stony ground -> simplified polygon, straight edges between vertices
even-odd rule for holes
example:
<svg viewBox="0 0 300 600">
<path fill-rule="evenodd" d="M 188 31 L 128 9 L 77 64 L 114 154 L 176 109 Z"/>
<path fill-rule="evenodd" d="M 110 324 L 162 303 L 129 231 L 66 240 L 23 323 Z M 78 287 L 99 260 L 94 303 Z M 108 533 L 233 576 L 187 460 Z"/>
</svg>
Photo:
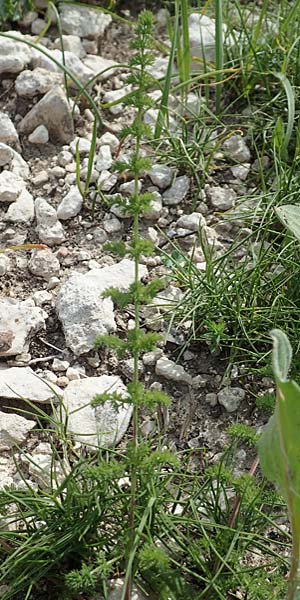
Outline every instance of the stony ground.
<svg viewBox="0 0 300 600">
<path fill-rule="evenodd" d="M 94 352 L 94 341 L 98 334 L 117 331 L 124 335 L 133 324 L 132 311 L 116 312 L 110 299 L 102 299 L 102 292 L 112 286 L 125 291 L 133 280 L 133 264 L 127 259 L 119 261 L 103 249 L 107 240 L 130 239 L 132 222 L 114 206 L 109 210 L 97 195 L 93 217 L 90 196 L 84 205 L 76 184 L 76 147 L 78 142 L 81 165 L 80 178 L 85 185 L 94 116 L 82 97 L 71 116 L 72 99 L 77 95 L 73 85 L 69 82 L 70 103 L 67 99 L 62 71 L 49 57 L 61 64 L 62 56 L 57 30 L 54 24 L 39 43 L 41 51 L 8 38 L 2 38 L 0 48 L 0 248 L 27 243 L 43 244 L 45 248 L 29 251 L 12 251 L 0 254 L 0 360 L 0 485 L 23 485 L 12 458 L 16 445 L 24 447 L 20 459 L 28 479 L 36 485 L 47 485 L 51 463 L 51 448 L 34 430 L 35 421 L 15 412 L 25 397 L 48 412 L 59 394 L 70 411 L 86 404 L 98 393 L 109 389 L 122 391 L 132 374 L 132 360 L 119 361 L 108 351 Z M 166 341 L 153 353 L 144 355 L 140 366 L 141 376 L 149 387 L 166 390 L 172 397 L 172 408 L 162 416 L 168 442 L 173 448 L 204 447 L 213 455 L 223 447 L 225 426 L 237 420 L 250 423 L 257 417 L 254 401 L 248 385 L 241 387 L 233 372 L 230 384 L 223 382 L 224 363 L 211 356 L 206 348 L 187 350 L 176 363 L 176 358 L 186 330 L 169 330 L 166 310 L 183 297 L 181 290 L 175 286 L 158 251 L 158 256 L 144 259 L 140 271 L 141 278 L 166 277 L 167 287 L 157 298 L 156 306 L 144 309 L 142 319 L 144 328 L 162 331 Z M 221 151 L 228 157 L 228 167 L 216 179 L 208 181 L 201 196 L 195 200 L 192 181 L 189 176 L 155 160 L 153 168 L 141 181 L 141 189 L 153 191 L 155 198 L 151 210 L 141 218 L 141 234 L 160 246 L 168 237 L 181 236 L 184 251 L 189 254 L 195 244 L 194 258 L 199 270 L 204 268 L 205 260 L 197 239 L 198 228 L 203 226 L 210 244 L 221 254 L 235 233 L 219 223 L 219 215 L 234 206 L 237 197 L 248 191 L 247 176 L 253 165 L 246 139 L 238 134 L 226 141 Z M 106 15 L 68 6 L 61 14 L 66 65 L 83 84 L 107 67 L 114 67 L 96 78 L 91 93 L 96 102 L 111 102 L 127 93 L 126 70 L 116 66 L 128 62 L 130 28 Z M 132 113 L 119 104 L 103 111 L 104 128 L 98 134 L 92 179 L 109 198 L 115 193 L 130 194 L 132 183 L 119 178 L 112 170 L 113 161 L 119 151 L 119 132 L 132 118 Z M 112 405 L 99 411 L 86 407 L 72 415 L 68 422 L 69 432 L 82 444 L 96 444 L 98 434 L 105 444 L 122 439 L 130 424 L 130 411 L 128 407 L 116 413 Z M 45 26 L 45 21 L 31 12 L 11 35 L 34 42 Z M 161 78 L 166 71 L 167 57 L 157 55 L 152 74 Z M 166 39 L 165 15 L 161 10 L 157 16 L 157 34 Z M 141 426 L 146 436 L 154 432 L 157 423 L 145 416 Z M 199 96 L 196 91 L 189 95 L 189 111 L 199 110 Z M 145 116 L 151 126 L 158 112 L 152 109 Z M 174 126 L 179 106 L 175 97 Z M 121 158 L 130 148 L 125 145 L 121 150 Z M 199 39 L 199 23 L 193 39 Z"/>
</svg>

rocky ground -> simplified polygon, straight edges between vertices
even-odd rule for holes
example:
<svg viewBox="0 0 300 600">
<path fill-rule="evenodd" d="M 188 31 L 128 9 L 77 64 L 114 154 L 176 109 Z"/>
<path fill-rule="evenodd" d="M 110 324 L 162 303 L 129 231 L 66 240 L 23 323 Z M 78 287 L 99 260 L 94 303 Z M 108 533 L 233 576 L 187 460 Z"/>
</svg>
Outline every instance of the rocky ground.
<svg viewBox="0 0 300 600">
<path fill-rule="evenodd" d="M 0 248 L 27 243 L 43 244 L 44 248 L 28 251 L 11 251 L 0 254 L 0 398 L 0 486 L 23 485 L 12 457 L 16 445 L 23 448 L 20 458 L 29 480 L 37 485 L 47 485 L 51 464 L 51 448 L 34 429 L 36 422 L 15 412 L 25 398 L 48 412 L 61 395 L 69 411 L 87 405 L 69 418 L 68 429 L 78 443 L 95 444 L 98 436 L 108 445 L 121 439 L 130 425 L 130 407 L 117 412 L 109 403 L 100 411 L 87 406 L 95 394 L 109 390 L 123 390 L 132 373 L 132 360 L 119 361 L 108 351 L 95 352 L 94 344 L 97 334 L 118 331 L 125 335 L 134 322 L 131 310 L 116 311 L 110 298 L 103 299 L 102 292 L 111 286 L 125 291 L 133 280 L 133 265 L 127 258 L 120 261 L 104 250 L 106 240 L 130 239 L 132 222 L 117 207 L 107 208 L 97 196 L 95 215 L 92 215 L 90 197 L 84 205 L 76 184 L 76 150 L 77 142 L 81 159 L 80 179 L 85 183 L 93 126 L 93 113 L 83 98 L 74 107 L 74 120 L 70 111 L 77 91 L 69 81 L 70 100 L 66 94 L 63 75 L 57 64 L 63 61 L 57 29 L 54 24 L 35 48 L 3 36 L 0 47 Z M 223 383 L 224 363 L 216 361 L 205 347 L 186 351 L 176 363 L 177 350 L 184 340 L 185 330 L 169 330 L 166 310 L 182 298 L 182 292 L 173 282 L 159 252 L 154 258 L 144 258 L 140 271 L 141 278 L 165 277 L 168 283 L 153 307 L 143 309 L 142 320 L 144 328 L 162 331 L 166 341 L 154 352 L 144 355 L 140 365 L 141 376 L 149 387 L 166 390 L 174 400 L 169 413 L 162 415 L 169 444 L 175 449 L 204 446 L 214 455 L 223 447 L 225 427 L 238 419 L 250 424 L 256 416 L 253 399 L 247 385 L 242 388 L 233 372 L 230 385 Z M 193 182 L 189 176 L 155 160 L 153 168 L 141 181 L 141 190 L 153 192 L 155 197 L 150 211 L 142 217 L 141 234 L 155 242 L 158 247 L 170 236 L 182 236 L 184 252 L 189 253 L 196 243 L 194 258 L 199 270 L 204 268 L 205 260 L 197 239 L 198 227 L 202 225 L 211 244 L 220 254 L 231 241 L 233 230 L 219 223 L 221 213 L 233 207 L 237 198 L 247 192 L 247 175 L 253 167 L 250 151 L 243 136 L 236 134 L 226 141 L 221 151 L 228 157 L 228 166 L 219 177 L 209 181 L 192 209 Z M 61 16 L 66 64 L 83 85 L 100 71 L 113 67 L 96 78 L 91 93 L 96 102 L 108 103 L 128 93 L 125 70 L 115 65 L 128 63 L 130 27 L 98 12 L 64 5 Z M 98 133 L 92 179 L 109 198 L 114 193 L 130 194 L 132 182 L 123 180 L 112 171 L 113 160 L 119 151 L 119 131 L 132 117 L 131 111 L 118 104 L 102 112 L 104 125 Z M 33 43 L 45 28 L 45 21 L 35 13 L 29 13 L 16 30 L 8 33 Z M 152 73 L 160 78 L 166 72 L 167 58 L 157 54 Z M 157 33 L 166 39 L 164 10 L 157 14 Z M 145 417 L 141 426 L 146 436 L 150 435 L 156 427 L 154 420 Z M 189 97 L 189 111 L 198 111 L 200 99 L 194 91 Z M 152 108 L 145 116 L 152 125 L 158 113 Z M 199 26 L 192 38 L 199 43 Z M 121 148 L 121 157 L 129 149 Z M 176 128 L 176 108 L 173 114 Z"/>
</svg>

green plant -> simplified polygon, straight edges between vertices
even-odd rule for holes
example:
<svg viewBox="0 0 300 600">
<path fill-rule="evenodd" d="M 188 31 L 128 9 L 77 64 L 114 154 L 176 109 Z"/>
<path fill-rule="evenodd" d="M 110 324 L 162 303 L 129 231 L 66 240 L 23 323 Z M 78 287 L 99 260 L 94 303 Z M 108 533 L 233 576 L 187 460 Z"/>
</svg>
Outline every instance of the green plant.
<svg viewBox="0 0 300 600">
<path fill-rule="evenodd" d="M 291 568 L 289 574 L 289 585 L 288 600 L 297 600 L 300 596 L 300 495 L 299 450 L 300 397 L 300 389 L 296 382 L 288 379 L 292 356 L 292 349 L 285 333 L 279 330 L 273 330 L 271 334 L 273 341 L 273 368 L 277 390 L 275 411 L 259 441 L 258 448 L 262 470 L 267 478 L 276 484 L 286 501 L 292 536 L 292 551 Z"/>
<path fill-rule="evenodd" d="M 33 4 L 32 0 L 2 0 L 0 4 L 0 25 L 8 21 L 16 21 L 20 19 L 27 12 L 33 8 Z"/>
</svg>

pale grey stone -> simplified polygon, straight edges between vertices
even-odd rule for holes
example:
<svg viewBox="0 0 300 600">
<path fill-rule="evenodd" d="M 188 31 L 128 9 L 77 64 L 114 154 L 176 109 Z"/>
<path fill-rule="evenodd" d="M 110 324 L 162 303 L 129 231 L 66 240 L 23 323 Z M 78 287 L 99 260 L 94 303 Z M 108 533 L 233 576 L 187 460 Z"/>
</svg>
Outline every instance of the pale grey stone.
<svg viewBox="0 0 300 600">
<path fill-rule="evenodd" d="M 205 218 L 200 214 L 202 213 L 194 212 L 187 215 L 183 215 L 179 218 L 177 222 L 177 226 L 192 231 L 198 231 L 201 226 L 206 226 L 206 222 Z"/>
<path fill-rule="evenodd" d="M 105 132 L 99 139 L 99 144 L 100 146 L 107 145 L 111 148 L 111 152 L 115 152 L 118 148 L 120 143 L 119 139 L 113 134 L 109 132 Z"/>
<path fill-rule="evenodd" d="M 38 94 L 45 94 L 52 89 L 55 84 L 63 83 L 63 77 L 62 73 L 56 73 L 50 72 L 46 69 L 39 67 L 32 70 L 25 70 L 20 73 L 16 79 L 15 86 L 16 91 L 19 96 L 32 97 Z"/>
<path fill-rule="evenodd" d="M 218 394 L 218 402 L 225 408 L 228 413 L 233 412 L 237 410 L 245 396 L 245 392 L 242 388 L 236 387 L 235 388 L 229 387 L 224 387 Z"/>
<path fill-rule="evenodd" d="M 185 370 L 183 366 L 179 365 L 173 361 L 166 358 L 167 357 L 159 358 L 156 364 L 155 371 L 156 375 L 166 378 L 166 379 L 191 385 L 192 383 L 192 377 Z"/>
<path fill-rule="evenodd" d="M 113 218 L 108 218 L 103 220 L 103 227 L 107 234 L 110 235 L 116 233 L 118 233 L 122 228 L 122 224 L 118 218 L 116 217 L 111 217 Z"/>
<path fill-rule="evenodd" d="M 77 35 L 81 37 L 90 39 L 97 38 L 103 35 L 106 29 L 112 20 L 111 16 L 102 12 L 98 11 L 82 6 L 62 5 L 60 11 L 61 25 L 64 32 L 70 35 Z"/>
<path fill-rule="evenodd" d="M 143 213 L 143 217 L 148 220 L 158 220 L 160 217 L 162 213 L 163 208 L 161 195 L 157 192 L 152 192 L 153 200 L 152 198 L 151 203 L 148 209 Z"/>
<path fill-rule="evenodd" d="M 82 137 L 75 137 L 75 139 L 71 142 L 70 147 L 71 151 L 75 157 L 76 155 L 77 148 L 78 146 L 78 151 L 80 156 L 85 156 L 89 154 L 91 145 L 91 141 L 89 139 Z"/>
<path fill-rule="evenodd" d="M 91 270 L 85 274 L 74 273 L 66 283 L 62 285 L 57 298 L 56 307 L 59 317 L 62 323 L 67 345 L 78 356 L 92 349 L 98 335 L 105 334 L 116 330 L 116 324 L 114 319 L 113 304 L 111 299 L 102 297 L 103 292 L 107 289 L 113 287 L 125 292 L 134 280 L 134 263 L 128 259 L 124 259 L 115 265 Z M 140 278 L 148 273 L 146 267 L 140 265 Z"/>
<path fill-rule="evenodd" d="M 114 579 L 109 582 L 109 589 L 108 600 L 122 600 L 122 597 L 125 583 L 124 579 L 119 577 Z M 149 600 L 149 596 L 145 596 L 134 584 L 131 595 L 131 600 L 145 600 Z"/>
<path fill-rule="evenodd" d="M 8 209 L 5 216 L 5 220 L 16 223 L 21 223 L 28 224 L 32 222 L 34 218 L 34 200 L 32 195 L 25 189 L 23 189 L 18 197 L 16 201 L 11 204 Z"/>
<path fill-rule="evenodd" d="M 95 166 L 96 170 L 100 172 L 104 170 L 109 170 L 112 165 L 113 161 L 111 153 L 111 150 L 109 145 L 102 145 L 100 148 L 96 158 Z"/>
<path fill-rule="evenodd" d="M 96 55 L 88 54 L 83 60 L 84 65 L 92 71 L 94 78 L 96 74 L 99 81 L 104 81 L 108 79 L 113 76 L 116 70 L 116 62 L 112 60 Z"/>
<path fill-rule="evenodd" d="M 94 72 L 83 63 L 73 52 L 67 51 L 64 52 L 64 56 L 61 50 L 52 50 L 51 54 L 59 63 L 63 64 L 63 56 L 65 63 L 66 67 L 70 70 L 81 83 L 85 85 L 93 78 Z M 71 79 L 69 84 L 72 86 L 76 86 Z M 55 70 L 59 72 L 59 67 L 55 65 L 56 66 Z"/>
<path fill-rule="evenodd" d="M 79 35 L 63 35 L 62 38 L 63 43 L 64 51 L 69 51 L 76 55 L 79 58 L 83 58 L 86 54 L 85 50 L 82 44 L 81 39 Z M 61 41 L 58 37 L 55 41 L 55 46 L 59 49 L 61 49 Z"/>
<path fill-rule="evenodd" d="M 7 413 L 0 411 L 0 449 L 9 449 L 16 445 L 20 445 L 25 441 L 29 431 L 35 427 L 36 423 L 35 421 L 27 419 L 17 414 L 11 413 Z"/>
<path fill-rule="evenodd" d="M 70 190 L 62 200 L 59 205 L 57 210 L 57 214 L 58 218 L 62 220 L 66 220 L 74 217 L 79 214 L 82 207 L 83 202 L 83 198 L 78 189 L 77 186 L 71 186 Z"/>
<path fill-rule="evenodd" d="M 44 125 L 39 125 L 28 137 L 28 141 L 33 144 L 44 144 L 48 143 L 49 139 L 49 133 L 47 127 Z"/>
<path fill-rule="evenodd" d="M 8 270 L 9 270 L 10 264 L 9 258 L 4 254 L 0 254 L 0 276 L 1 276 L 5 275 Z"/>
<path fill-rule="evenodd" d="M 51 303 L 52 299 L 52 294 L 51 294 L 46 290 L 41 290 L 34 292 L 34 294 L 32 296 L 36 306 L 42 306 L 47 303 Z"/>
<path fill-rule="evenodd" d="M 59 261 L 49 248 L 38 250 L 34 250 L 29 261 L 28 266 L 30 272 L 37 277 L 44 279 L 47 281 L 53 276 L 59 274 L 60 269 L 60 265 Z"/>
<path fill-rule="evenodd" d="M 19 301 L 12 298 L 0 298 L 0 356 L 8 356 L 20 354 L 28 351 L 30 339 L 39 331 L 45 329 L 45 319 L 47 315 L 41 308 L 36 307 L 33 300 Z"/>
<path fill-rule="evenodd" d="M 183 201 L 188 193 L 190 186 L 190 178 L 185 175 L 176 178 L 170 188 L 164 192 L 163 197 L 163 202 L 165 205 L 172 206 L 176 205 Z"/>
<path fill-rule="evenodd" d="M 237 134 L 230 137 L 224 142 L 222 146 L 231 159 L 241 163 L 249 163 L 251 157 L 249 149 L 242 135 Z"/>
<path fill-rule="evenodd" d="M 63 227 L 59 220 L 58 220 L 56 211 L 45 199 L 41 198 L 37 198 L 35 202 L 35 206 L 37 225 L 36 230 L 42 242 L 51 246 L 62 243 L 65 239 L 65 235 Z"/>
<path fill-rule="evenodd" d="M 212 207 L 217 210 L 228 210 L 232 208 L 235 203 L 236 195 L 235 191 L 230 188 L 218 186 L 207 186 L 205 190 L 207 196 L 209 200 Z"/>
<path fill-rule="evenodd" d="M 215 39 L 215 20 L 205 15 L 196 12 L 190 14 L 188 22 L 189 24 L 189 32 L 190 50 L 192 61 L 192 66 L 198 70 L 201 68 L 201 61 L 203 64 L 203 59 L 210 62 L 215 62 L 215 48 L 216 44 Z M 222 23 L 223 43 L 227 42 L 228 45 L 232 45 L 233 41 L 233 37 L 231 35 L 227 35 L 227 26 Z M 200 61 L 192 60 L 197 57 Z"/>
<path fill-rule="evenodd" d="M 73 139 L 74 135 L 73 121 L 68 101 L 64 92 L 59 86 L 54 86 L 26 115 L 19 124 L 19 131 L 26 134 L 31 133 L 38 125 L 44 125 L 48 128 L 50 140 L 64 144 L 69 142 Z"/>
<path fill-rule="evenodd" d="M 65 372 L 70 367 L 70 363 L 66 360 L 63 360 L 58 358 L 54 358 L 52 365 L 52 369 L 56 372 Z"/>
<path fill-rule="evenodd" d="M 5 170 L 0 173 L 0 202 L 10 203 L 16 201 L 18 197 L 25 188 L 25 183 L 22 178 L 10 171 Z"/>
<path fill-rule="evenodd" d="M 243 163 L 245 164 L 241 164 L 233 166 L 230 169 L 234 177 L 235 177 L 241 180 L 241 181 L 245 181 L 246 180 L 250 170 L 250 163 Z"/>
<path fill-rule="evenodd" d="M 0 142 L 10 145 L 11 144 L 13 145 L 19 142 L 18 134 L 12 121 L 8 115 L 4 112 L 0 112 Z"/>
<path fill-rule="evenodd" d="M 129 425 L 132 412 L 132 404 L 119 402 L 117 408 L 115 403 L 108 401 L 104 404 L 94 408 L 90 404 L 97 394 L 109 393 L 116 393 L 124 398 L 127 396 L 127 390 L 121 379 L 117 376 L 103 375 L 99 377 L 91 377 L 79 380 L 75 380 L 71 381 L 64 392 L 63 403 L 68 415 L 67 426 L 68 433 L 77 441 L 88 446 L 103 447 L 113 446 L 117 444 L 126 432 Z"/>
<path fill-rule="evenodd" d="M 30 367 L 5 367 L 0 369 L 0 398 L 5 399 L 27 399 L 33 402 L 44 403 L 49 403 L 58 399 L 58 397 L 62 395 L 62 391 L 54 384 L 49 385 L 36 375 Z"/>
<path fill-rule="evenodd" d="M 172 169 L 166 165 L 154 164 L 148 174 L 153 184 L 161 189 L 165 189 L 171 185 L 174 173 Z"/>
<path fill-rule="evenodd" d="M 24 68 L 24 67 L 30 63 L 32 56 L 31 49 L 22 42 L 18 42 L 12 39 L 6 38 L 2 36 L 1 38 L 0 51 L 0 74 L 7 73 L 20 73 Z M 22 39 L 23 36 L 15 31 L 9 31 L 5 33 Z"/>
<path fill-rule="evenodd" d="M 13 150 L 8 146 L 6 144 L 0 143 L 0 167 L 6 166 L 7 165 L 12 161 L 13 157 Z"/>
<path fill-rule="evenodd" d="M 127 85 L 120 89 L 112 90 L 106 92 L 103 97 L 103 103 L 108 104 L 119 100 L 128 94 L 132 91 L 132 85 Z M 124 104 L 121 102 L 109 107 L 109 111 L 114 115 L 120 115 L 124 110 Z"/>
</svg>

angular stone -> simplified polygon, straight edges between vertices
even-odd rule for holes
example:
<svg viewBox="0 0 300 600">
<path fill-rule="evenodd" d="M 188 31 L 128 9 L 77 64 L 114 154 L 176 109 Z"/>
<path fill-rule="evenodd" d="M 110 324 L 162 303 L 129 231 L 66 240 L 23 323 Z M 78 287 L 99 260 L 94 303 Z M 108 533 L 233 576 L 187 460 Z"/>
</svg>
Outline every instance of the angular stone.
<svg viewBox="0 0 300 600">
<path fill-rule="evenodd" d="M 39 331 L 45 329 L 45 319 L 48 315 L 40 308 L 35 306 L 33 300 L 20 301 L 10 298 L 0 298 L 0 356 L 8 356 L 20 354 L 28 351 L 30 339 Z"/>
<path fill-rule="evenodd" d="M 249 163 L 251 156 L 250 151 L 244 139 L 241 135 L 236 134 L 232 136 L 225 141 L 222 146 L 231 159 L 241 163 Z"/>
<path fill-rule="evenodd" d="M 229 387 L 224 387 L 218 394 L 218 401 L 226 410 L 226 411 L 230 413 L 236 411 L 239 407 L 241 402 L 245 396 L 245 391 L 241 388 L 237 387 L 233 388 Z"/>
<path fill-rule="evenodd" d="M 65 220 L 74 217 L 79 214 L 82 207 L 83 202 L 83 198 L 78 189 L 77 186 L 71 186 L 70 190 L 60 203 L 57 210 L 57 215 L 59 219 Z"/>
<path fill-rule="evenodd" d="M 112 17 L 109 15 L 93 9 L 81 6 L 64 5 L 62 4 L 60 11 L 61 25 L 64 32 L 70 35 L 77 35 L 81 37 L 90 39 L 97 38 L 103 35 L 105 30 L 112 21 Z"/>
<path fill-rule="evenodd" d="M 62 73 L 52 73 L 45 69 L 37 67 L 33 70 L 25 70 L 19 74 L 15 82 L 15 88 L 18 95 L 21 96 L 32 97 L 38 94 L 45 94 L 56 84 L 63 83 L 63 77 Z"/>
<path fill-rule="evenodd" d="M 34 203 L 33 196 L 25 189 L 23 189 L 15 202 L 10 205 L 5 216 L 5 220 L 16 223 L 31 223 L 34 218 Z"/>
<path fill-rule="evenodd" d="M 113 376 L 103 375 L 99 377 L 93 377 L 71 381 L 64 392 L 63 402 L 68 412 L 67 429 L 74 439 L 82 444 L 102 447 L 106 447 L 116 445 L 124 435 L 128 427 L 132 412 L 132 406 L 127 403 L 119 403 L 117 408 L 113 402 L 108 401 L 101 406 L 94 408 L 89 404 L 96 395 L 106 393 L 110 394 L 117 393 L 122 397 L 126 397 L 127 393 L 126 387 L 118 376 Z"/>
<path fill-rule="evenodd" d="M 30 63 L 32 56 L 31 50 L 28 46 L 21 42 L 17 42 L 12 39 L 6 38 L 2 36 L 0 46 L 0 75 L 4 73 L 20 73 L 24 68 L 24 67 Z M 22 38 L 22 35 L 17 33 L 16 31 L 9 31 L 5 33 L 17 37 Z"/>
<path fill-rule="evenodd" d="M 42 250 L 37 250 L 33 251 L 29 262 L 28 267 L 31 273 L 36 276 L 48 280 L 54 275 L 58 275 L 60 269 L 60 265 L 59 261 L 49 248 L 46 248 Z"/>
<path fill-rule="evenodd" d="M 9 165 L 10 170 L 13 174 L 24 179 L 28 178 L 30 173 L 29 168 L 27 164 L 19 153 L 14 150 L 9 146 L 3 143 L 0 143 L 0 166 L 4 166 Z"/>
<path fill-rule="evenodd" d="M 148 174 L 153 184 L 161 189 L 165 189 L 171 185 L 174 173 L 172 169 L 166 165 L 154 164 Z"/>
<path fill-rule="evenodd" d="M 234 205 L 236 197 L 236 192 L 230 188 L 218 186 L 207 186 L 205 190 L 207 196 L 209 200 L 212 207 L 217 210 L 227 210 L 231 209 Z"/>
<path fill-rule="evenodd" d="M 0 411 L 0 451 L 3 449 L 9 449 L 16 445 L 20 445 L 25 441 L 28 434 L 31 429 L 36 425 L 35 421 L 27 419 L 17 414 L 9 413 L 5 413 Z"/>
<path fill-rule="evenodd" d="M 63 35 L 62 38 L 63 43 L 64 51 L 69 51 L 71 52 L 80 58 L 84 57 L 86 53 L 84 48 L 82 44 L 80 36 L 76 35 Z M 55 46 L 59 49 L 61 49 L 61 42 L 59 37 L 55 41 Z"/>
<path fill-rule="evenodd" d="M 183 201 L 187 194 L 189 190 L 190 184 L 190 178 L 184 174 L 183 176 L 177 177 L 170 188 L 164 192 L 163 197 L 163 203 L 166 205 L 173 206 L 178 204 Z"/>
<path fill-rule="evenodd" d="M 22 120 L 19 125 L 19 131 L 26 134 L 30 133 L 40 125 L 45 125 L 49 131 L 50 139 L 54 142 L 65 144 L 70 142 L 74 136 L 74 130 L 71 112 L 68 101 L 62 89 L 58 86 L 54 86 L 29 112 Z"/>
<path fill-rule="evenodd" d="M 112 60 L 96 55 L 87 55 L 83 60 L 84 65 L 90 69 L 93 73 L 93 76 L 97 75 L 97 79 L 100 81 L 104 81 L 110 78 L 115 73 L 116 69 L 116 62 Z"/>
<path fill-rule="evenodd" d="M 17 176 L 12 172 L 5 170 L 0 173 L 0 202 L 4 202 L 9 203 L 16 201 L 21 192 L 25 189 L 25 183 L 21 177 Z"/>
<path fill-rule="evenodd" d="M 195 231 L 195 232 L 199 230 L 199 227 L 204 226 L 206 225 L 206 221 L 202 214 L 201 213 L 195 212 L 187 215 L 183 215 L 179 218 L 177 222 L 177 226 L 191 231 Z"/>
<path fill-rule="evenodd" d="M 18 134 L 12 121 L 8 115 L 4 112 L 0 112 L 0 142 L 10 145 L 11 144 L 13 145 L 19 142 Z"/>
<path fill-rule="evenodd" d="M 156 375 L 160 376 L 173 381 L 185 383 L 191 385 L 192 383 L 192 377 L 185 370 L 183 366 L 179 365 L 173 361 L 166 358 L 167 357 L 159 358 L 156 364 L 155 371 Z"/>
<path fill-rule="evenodd" d="M 43 125 L 39 125 L 28 137 L 28 141 L 32 144 L 44 144 L 48 143 L 49 139 L 49 133 L 47 128 Z"/>
<path fill-rule="evenodd" d="M 97 335 L 106 334 L 116 330 L 112 299 L 102 297 L 103 292 L 107 289 L 113 287 L 123 291 L 127 291 L 129 286 L 134 280 L 134 265 L 132 261 L 125 259 L 117 264 L 99 269 L 94 269 L 83 275 L 76 272 L 61 288 L 57 298 L 56 308 L 60 319 L 62 323 L 67 345 L 77 356 L 87 352 L 93 348 Z M 140 269 L 140 277 L 147 275 L 147 269 L 141 264 Z"/>
<path fill-rule="evenodd" d="M 215 48 L 216 44 L 215 37 L 215 20 L 207 16 L 200 13 L 191 13 L 188 20 L 189 26 L 189 31 L 190 51 L 192 59 L 197 58 L 211 62 L 215 62 Z M 234 42 L 232 36 L 226 35 L 227 31 L 227 27 L 224 23 L 222 26 L 222 30 L 223 44 L 226 38 L 226 43 L 230 45 Z M 192 66 L 199 70 L 201 62 L 192 60 Z"/>
<path fill-rule="evenodd" d="M 41 198 L 37 198 L 35 202 L 35 206 L 36 216 L 37 225 L 36 230 L 38 234 L 41 241 L 51 246 L 62 243 L 65 239 L 65 235 L 63 227 L 59 220 L 58 220 L 56 211 L 45 199 Z"/>
<path fill-rule="evenodd" d="M 44 403 L 49 403 L 52 401 L 57 401 L 58 397 L 62 395 L 62 392 L 60 388 L 54 384 L 49 385 L 38 377 L 30 367 L 7 367 L 3 368 L 0 368 L 0 399 L 13 399 L 18 400 L 22 399 L 27 399 L 33 402 Z"/>
</svg>

